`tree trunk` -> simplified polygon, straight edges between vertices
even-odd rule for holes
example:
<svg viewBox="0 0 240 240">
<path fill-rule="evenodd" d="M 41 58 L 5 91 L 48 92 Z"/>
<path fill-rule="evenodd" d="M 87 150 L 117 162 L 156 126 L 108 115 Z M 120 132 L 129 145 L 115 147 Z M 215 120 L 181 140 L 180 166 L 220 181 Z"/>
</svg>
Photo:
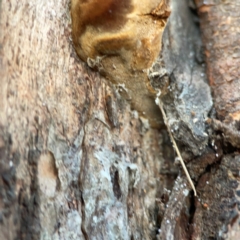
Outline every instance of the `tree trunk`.
<svg viewBox="0 0 240 240">
<path fill-rule="evenodd" d="M 237 103 L 233 106 L 236 111 L 223 112 L 218 100 L 217 90 L 212 88 L 212 80 L 209 87 L 207 80 L 209 76 L 218 78 L 212 59 L 218 61 L 217 55 L 206 53 L 207 74 L 205 74 L 205 64 L 202 52 L 202 44 L 196 11 L 200 12 L 201 28 L 204 34 L 207 28 L 204 24 L 205 10 L 198 4 L 194 5 L 192 1 L 189 9 L 189 1 L 172 0 L 172 12 L 163 39 L 163 47 L 161 58 L 169 75 L 167 92 L 163 94 L 162 99 L 169 123 L 197 189 L 198 196 L 194 197 L 186 178 L 178 165 L 174 164 L 175 154 L 165 128 L 161 129 L 154 129 L 150 127 L 147 120 L 139 115 L 120 94 L 121 90 L 92 70 L 78 58 L 72 43 L 70 7 L 69 1 L 11 1 L 2 0 L 0 10 L 0 187 L 0 239 L 191 239 L 239 239 L 239 174 L 240 166 L 238 117 L 234 114 L 234 129 L 228 127 L 233 123 L 229 119 L 230 113 L 237 112 Z M 235 103 L 239 96 L 235 83 L 229 85 L 233 92 Z M 206 50 L 213 38 L 204 35 L 203 42 Z M 238 51 L 233 51 L 229 57 L 239 60 Z M 232 3 L 232 12 L 238 13 L 237 3 Z M 217 25 L 218 20 L 209 26 L 214 30 Z M 228 68 L 224 68 L 229 77 L 232 73 Z M 211 117 L 211 121 L 205 124 L 206 117 Z M 229 6 L 227 2 L 218 7 Z M 212 110 L 213 102 L 217 113 Z M 220 122 L 224 120 L 225 113 L 228 121 Z M 213 90 L 213 99 L 209 92 Z M 160 71 L 155 65 L 156 71 Z"/>
</svg>

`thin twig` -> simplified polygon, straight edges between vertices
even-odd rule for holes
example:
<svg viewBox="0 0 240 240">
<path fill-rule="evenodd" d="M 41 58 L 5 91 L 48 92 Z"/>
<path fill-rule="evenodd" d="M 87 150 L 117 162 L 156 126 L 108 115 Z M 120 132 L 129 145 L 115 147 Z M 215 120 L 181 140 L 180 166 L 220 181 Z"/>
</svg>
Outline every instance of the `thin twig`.
<svg viewBox="0 0 240 240">
<path fill-rule="evenodd" d="M 194 196 L 197 196 L 196 190 L 191 178 L 183 160 L 179 150 L 173 136 L 169 125 L 167 119 L 165 112 L 163 108 L 163 105 L 161 99 L 159 98 L 160 96 L 160 92 L 157 94 L 156 103 L 159 107 L 161 111 L 163 116 L 164 122 L 167 127 L 168 133 L 169 131 L 170 138 L 176 151 L 179 158 L 184 171 L 191 186 L 194 192 Z"/>
</svg>

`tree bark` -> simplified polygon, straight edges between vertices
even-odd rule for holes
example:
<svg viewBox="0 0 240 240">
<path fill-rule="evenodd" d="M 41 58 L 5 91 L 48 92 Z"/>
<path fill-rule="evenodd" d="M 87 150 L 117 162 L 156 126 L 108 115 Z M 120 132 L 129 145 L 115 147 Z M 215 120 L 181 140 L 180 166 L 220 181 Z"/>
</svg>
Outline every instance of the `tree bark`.
<svg viewBox="0 0 240 240">
<path fill-rule="evenodd" d="M 234 134 L 230 135 L 224 129 L 229 122 L 217 122 L 220 108 L 216 91 L 209 87 L 207 80 L 218 76 L 206 53 L 207 72 L 206 76 L 199 26 L 193 19 L 198 19 L 195 9 L 191 11 L 187 1 L 172 0 L 172 13 L 164 37 L 161 57 L 169 75 L 169 91 L 163 94 L 162 100 L 172 129 L 177 140 L 191 176 L 197 188 L 198 198 L 194 197 L 181 168 L 173 163 L 175 156 L 166 129 L 157 130 L 150 127 L 146 119 L 139 115 L 120 94 L 121 90 L 90 69 L 78 58 L 73 47 L 71 35 L 71 22 L 69 1 L 7 1 L 0 2 L 0 145 L 0 239 L 191 239 L 239 239 L 239 177 L 240 161 L 238 139 L 239 129 L 234 128 Z M 202 38 L 206 49 L 212 38 Z M 236 99 L 239 94 L 231 83 L 231 88 Z M 218 115 L 214 115 L 211 110 L 213 103 Z M 205 116 L 214 119 L 205 124 Z M 206 28 L 201 21 L 201 28 L 203 33 Z M 201 20 L 202 9 L 197 5 Z M 217 60 L 216 55 L 211 55 L 211 59 Z M 226 69 L 229 77 L 232 72 Z M 212 99 L 210 89 L 214 93 Z"/>
<path fill-rule="evenodd" d="M 162 135 L 154 129 L 150 129 L 145 119 L 139 120 L 137 112 L 131 111 L 128 103 L 121 98 L 116 88 L 108 83 L 97 73 L 90 71 L 85 64 L 79 60 L 72 45 L 69 1 L 30 2 L 1 1 L 1 100 L 0 104 L 1 148 L 1 170 L 0 227 L 0 239 L 122 239 L 137 238 L 151 239 L 155 234 L 157 228 L 156 223 L 155 198 L 160 190 L 155 186 L 164 185 L 159 177 L 161 162 Z"/>
<path fill-rule="evenodd" d="M 174 62 L 181 63 L 176 66 L 170 79 L 170 87 L 174 93 L 168 92 L 165 98 L 165 107 L 168 114 L 170 125 L 176 138 L 183 147 L 182 152 L 188 164 L 188 168 L 192 178 L 196 183 L 198 195 L 195 199 L 184 196 L 179 189 L 185 189 L 183 179 L 177 179 L 168 203 L 169 207 L 165 212 L 161 227 L 162 231 L 161 235 L 164 240 L 170 237 L 177 239 L 239 239 L 239 172 L 240 166 L 239 147 L 238 106 L 239 92 L 237 88 L 239 81 L 236 77 L 236 70 L 229 71 L 229 66 L 233 69 L 237 69 L 238 58 L 233 50 L 237 48 L 237 39 L 238 30 L 234 31 L 234 26 L 237 26 L 238 18 L 230 17 L 230 12 L 235 16 L 236 3 L 213 1 L 209 2 L 197 1 L 195 6 L 191 0 L 189 2 L 193 12 L 198 11 L 200 19 L 193 15 L 197 27 L 199 19 L 203 37 L 203 47 L 205 55 L 207 70 L 207 78 L 201 70 L 199 65 L 206 67 L 201 52 L 202 46 L 196 29 L 191 31 L 191 21 L 184 21 L 190 14 L 183 2 L 178 1 L 178 15 L 171 14 L 173 18 L 178 16 L 178 20 L 168 32 L 170 43 L 176 41 L 177 37 L 173 33 L 177 32 L 177 27 L 183 25 L 181 21 L 185 23 L 185 28 L 179 29 L 181 40 L 179 40 L 182 52 L 174 50 L 178 44 L 166 48 L 164 53 L 166 65 L 169 69 Z M 212 100 L 207 93 L 209 89 L 203 83 L 208 78 L 213 96 Z M 195 113 L 200 111 L 206 117 L 211 117 L 202 126 L 200 115 Z M 194 124 L 191 126 L 191 118 L 188 109 L 193 111 Z M 179 92 L 186 96 L 178 100 Z M 181 75 L 187 74 L 189 67 L 191 74 L 183 77 Z M 208 134 L 200 135 L 198 129 Z M 185 64 L 193 54 L 194 56 L 190 62 Z M 213 101 L 215 108 L 209 111 Z M 226 65 L 226 59 L 232 59 L 231 65 L 228 60 Z M 231 23 L 231 27 L 226 27 L 226 23 Z M 182 86 L 180 92 L 176 85 Z M 183 86 L 190 79 L 189 85 Z M 190 96 L 195 91 L 193 100 Z M 224 40 L 227 35 L 230 41 Z M 223 69 L 218 67 L 220 65 L 225 67 Z M 169 54 L 169 51 L 178 54 Z M 197 112 L 193 109 L 197 106 Z M 189 100 L 184 102 L 184 98 Z M 179 57 L 183 58 L 180 62 Z M 173 106 L 169 105 L 174 102 Z M 181 107 L 181 111 L 177 110 Z"/>
</svg>

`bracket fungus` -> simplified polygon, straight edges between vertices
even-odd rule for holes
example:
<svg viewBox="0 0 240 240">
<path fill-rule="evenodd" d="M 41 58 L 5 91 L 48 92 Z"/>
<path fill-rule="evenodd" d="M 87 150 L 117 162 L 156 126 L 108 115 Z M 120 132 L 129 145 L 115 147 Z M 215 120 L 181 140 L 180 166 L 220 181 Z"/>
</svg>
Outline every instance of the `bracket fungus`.
<svg viewBox="0 0 240 240">
<path fill-rule="evenodd" d="M 156 91 L 151 85 L 147 73 L 160 54 L 162 42 L 162 35 L 168 18 L 170 14 L 169 0 L 144 0 L 140 2 L 136 0 L 72 0 L 71 7 L 73 41 L 77 54 L 83 61 L 87 62 L 90 67 L 95 68 L 110 81 L 114 84 L 121 84 L 128 90 L 124 92 L 124 97 L 131 102 L 132 107 L 149 120 L 152 127 L 159 127 L 162 123 L 160 111 L 154 102 Z"/>
</svg>

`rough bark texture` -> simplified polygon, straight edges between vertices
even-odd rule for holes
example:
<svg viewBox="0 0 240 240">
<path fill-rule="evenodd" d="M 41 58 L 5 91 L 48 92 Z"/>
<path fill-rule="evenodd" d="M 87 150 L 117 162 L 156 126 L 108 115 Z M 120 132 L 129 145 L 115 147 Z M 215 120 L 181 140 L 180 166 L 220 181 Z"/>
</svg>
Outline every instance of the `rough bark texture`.
<svg viewBox="0 0 240 240">
<path fill-rule="evenodd" d="M 206 238 L 205 229 L 208 227 L 212 229 L 211 237 L 234 239 L 240 239 L 240 224 L 239 215 L 240 207 L 239 203 L 240 197 L 239 191 L 240 171 L 240 156 L 239 152 L 240 146 L 240 139 L 239 124 L 240 116 L 239 112 L 240 102 L 240 93 L 239 89 L 240 85 L 239 73 L 240 53 L 240 31 L 239 27 L 240 21 L 239 16 L 239 1 L 221 1 L 215 0 L 207 2 L 203 1 L 195 0 L 197 10 L 199 15 L 207 69 L 207 73 L 210 87 L 211 87 L 216 114 L 212 114 L 212 118 L 209 122 L 213 130 L 214 138 L 211 143 L 213 145 L 217 155 L 221 156 L 221 159 L 216 166 L 212 165 L 209 172 L 202 175 L 198 183 L 199 189 L 204 200 L 204 205 L 208 210 L 208 212 L 201 211 L 197 206 L 193 222 L 197 223 L 200 219 L 204 220 L 205 224 L 201 223 L 195 230 L 194 235 L 202 238 Z M 209 186 L 204 187 L 205 179 Z M 215 217 L 215 222 L 210 221 Z"/>
<path fill-rule="evenodd" d="M 130 110 L 129 105 L 118 95 L 118 89 L 108 85 L 98 74 L 91 71 L 78 59 L 72 46 L 69 1 L 28 2 L 4 1 L 1 4 L 1 61 L 1 86 L 0 117 L 1 133 L 0 144 L 1 154 L 0 171 L 1 175 L 0 222 L 0 239 L 131 239 L 150 239 L 155 236 L 156 224 L 155 197 L 163 191 L 156 186 L 164 186 L 159 176 L 161 164 L 161 150 L 162 136 L 158 131 L 148 128 L 147 120 L 139 119 L 137 113 Z"/>
<path fill-rule="evenodd" d="M 0 1 L 0 149 L 0 239 L 188 239 L 239 239 L 239 177 L 240 161 L 238 140 L 236 136 L 234 144 L 222 135 L 224 126 L 230 131 L 228 137 L 240 135 L 235 129 L 234 134 L 224 124 L 212 119 L 212 125 L 205 125 L 204 118 L 208 116 L 213 101 L 217 110 L 216 93 L 212 102 L 206 76 L 198 24 L 193 21 L 197 16 L 191 13 L 187 1 L 173 1 L 173 11 L 164 39 L 162 59 L 170 76 L 168 82 L 170 90 L 163 94 L 163 102 L 169 119 L 169 123 L 179 144 L 191 175 L 197 187 L 198 197 L 194 198 L 185 177 L 173 163 L 174 154 L 165 129 L 160 131 L 150 128 L 147 121 L 139 116 L 119 94 L 119 89 L 110 84 L 79 60 L 72 45 L 69 0 L 43 2 L 38 0 L 33 2 L 25 1 Z M 163 78 L 154 80 L 161 85 Z M 205 45 L 213 40 L 207 38 Z M 208 71 L 214 66 L 208 65 Z M 206 28 L 202 24 L 202 32 Z"/>
<path fill-rule="evenodd" d="M 212 88 L 212 90 L 215 102 L 215 106 L 218 118 L 222 121 L 229 123 L 233 121 L 240 121 L 240 97 L 239 93 L 240 79 L 239 80 L 240 71 L 239 67 L 240 63 L 240 30 L 239 26 L 240 22 L 240 12 L 236 10 L 240 8 L 240 1 L 224 1 L 214 0 L 207 2 L 196 0 L 196 3 L 200 17 L 203 40 L 207 64 L 207 72 L 209 79 L 209 83 Z"/>
<path fill-rule="evenodd" d="M 226 56 L 233 59 L 237 56 L 231 57 L 232 48 L 237 48 L 236 39 L 237 29 L 231 29 L 228 33 L 231 39 L 225 46 L 225 57 L 220 55 L 217 47 L 220 41 L 224 41 L 224 36 L 216 33 L 221 31 L 228 32 L 226 27 L 220 20 L 227 18 L 229 9 L 235 8 L 239 4 L 226 2 L 218 4 L 202 2 L 204 6 L 199 8 L 201 25 L 206 52 L 207 73 L 213 93 L 213 99 L 219 119 L 229 119 L 223 123 L 216 119 L 213 111 L 209 113 L 212 103 L 208 88 L 205 83 L 205 75 L 200 68 L 205 66 L 203 57 L 201 53 L 202 46 L 197 29 L 198 17 L 190 14 L 183 2 L 176 1 L 178 14 L 170 16 L 178 20 L 170 22 L 167 40 L 162 42 L 173 44 L 166 47 L 163 53 L 166 68 L 170 74 L 170 83 L 169 88 L 175 93 L 167 92 L 163 99 L 169 120 L 169 124 L 172 128 L 175 138 L 179 140 L 185 160 L 189 161 L 188 167 L 192 178 L 196 182 L 198 197 L 194 199 L 185 196 L 179 189 L 186 191 L 186 180 L 177 178 L 168 203 L 169 208 L 165 212 L 161 227 L 161 235 L 163 239 L 239 239 L 239 172 L 240 168 L 239 143 L 238 115 L 238 104 L 239 92 L 235 85 L 240 79 L 235 79 L 236 71 L 231 72 L 226 68 L 227 76 L 234 81 L 227 84 L 230 92 L 226 91 L 226 86 L 213 86 L 212 79 L 222 79 L 227 82 L 225 75 L 218 76 L 223 73 L 214 63 L 224 64 Z M 198 8 L 199 0 L 196 7 L 192 1 L 188 1 L 193 11 Z M 232 69 L 237 69 L 237 58 L 230 64 Z M 193 111 L 192 119 L 196 119 L 192 125 L 189 110 Z M 214 118 L 204 123 L 206 115 Z M 217 87 L 222 88 L 222 93 L 218 94 Z M 231 91 L 234 104 L 230 104 Z M 194 17 L 197 23 L 194 29 L 193 22 Z M 225 15 L 218 19 L 210 14 L 217 16 Z M 180 90 L 180 102 L 178 85 L 182 86 Z M 238 18 L 234 18 L 234 27 Z M 228 114 L 232 116 L 232 121 L 230 121 Z M 209 54 L 208 46 L 212 46 Z M 190 77 L 189 85 L 185 85 Z M 175 69 L 173 63 L 177 62 Z M 179 26 L 184 26 L 183 30 Z M 173 72 L 170 71 L 172 65 Z"/>
</svg>

